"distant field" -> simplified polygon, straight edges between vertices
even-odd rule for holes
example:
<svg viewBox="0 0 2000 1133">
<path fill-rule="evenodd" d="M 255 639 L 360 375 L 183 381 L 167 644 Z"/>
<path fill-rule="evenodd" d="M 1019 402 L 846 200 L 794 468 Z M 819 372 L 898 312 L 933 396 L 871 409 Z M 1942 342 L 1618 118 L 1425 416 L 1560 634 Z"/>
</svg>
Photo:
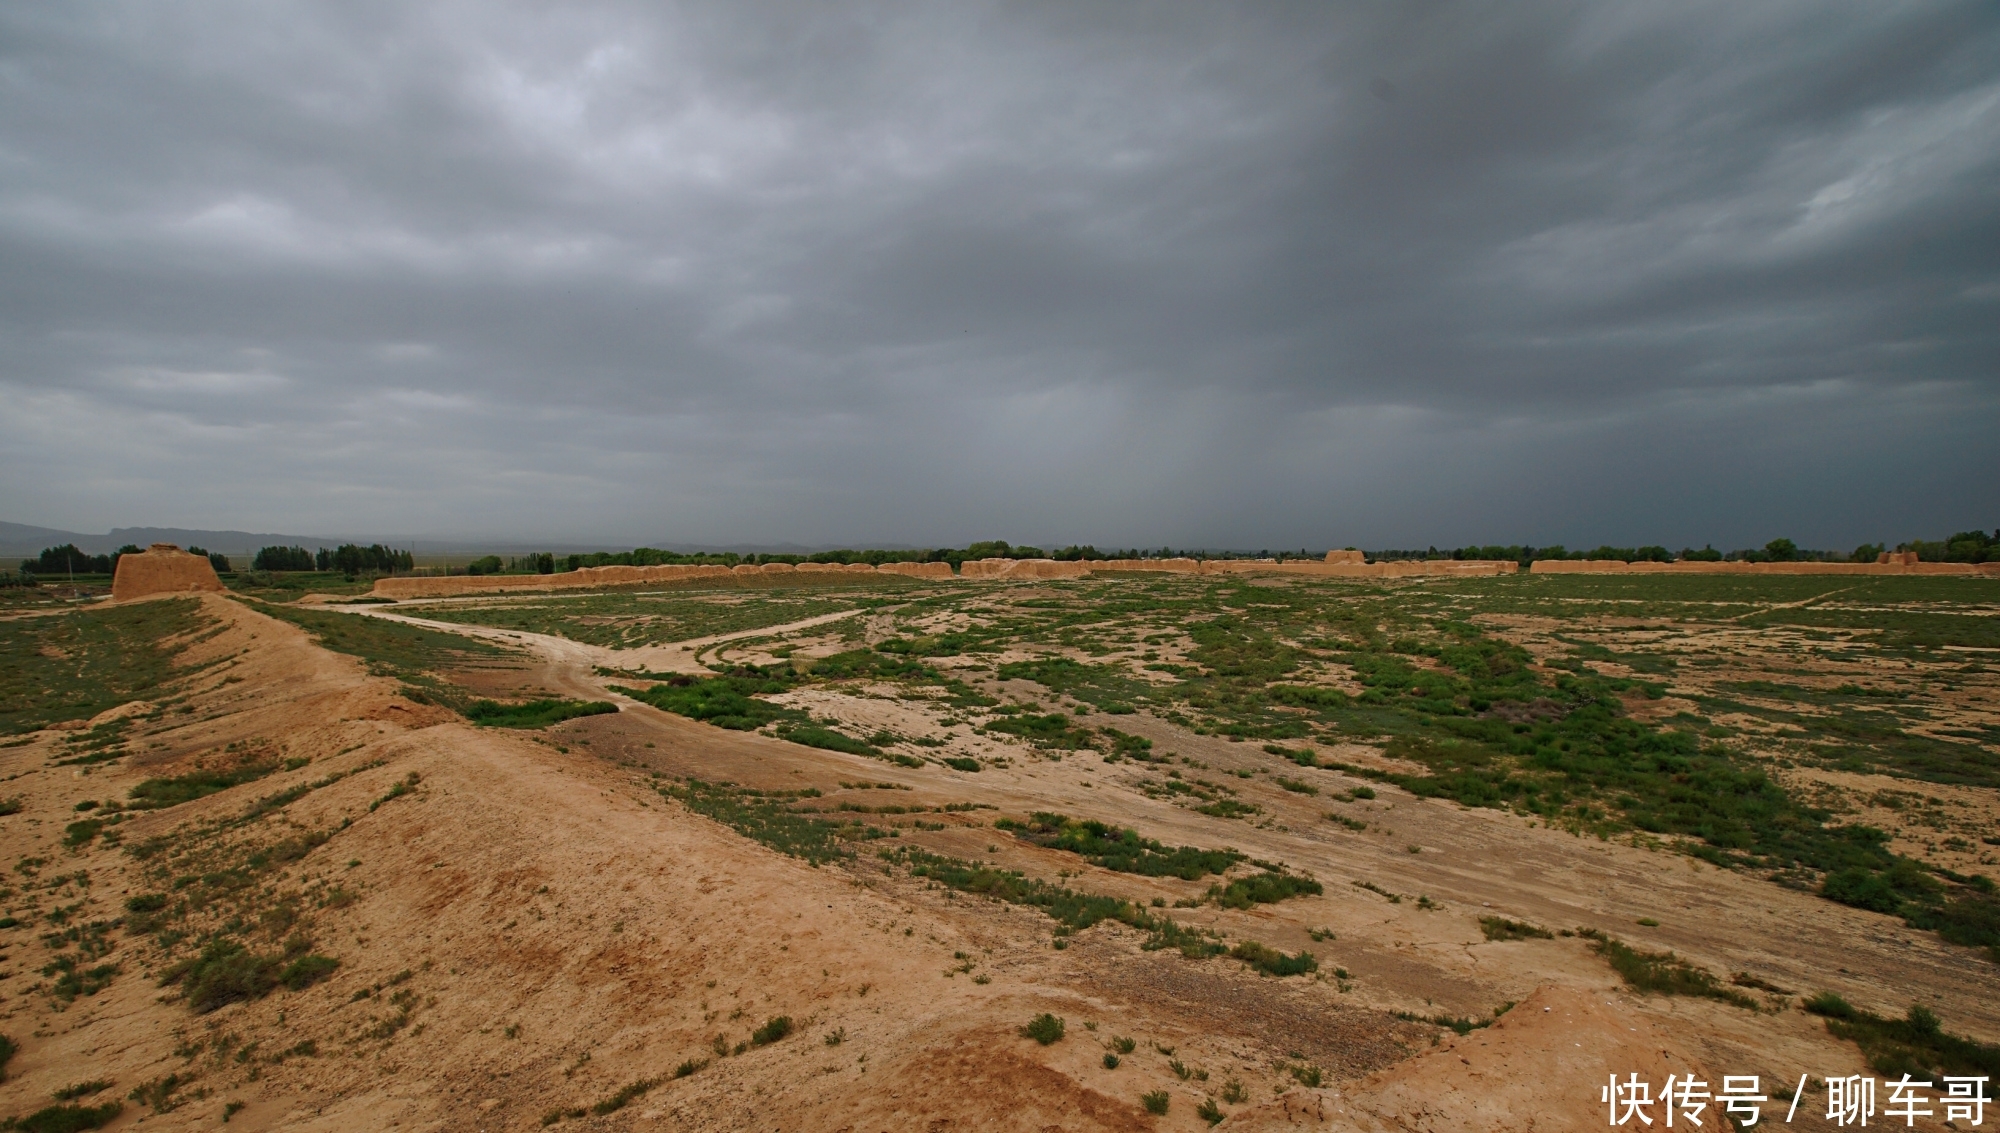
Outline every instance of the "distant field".
<svg viewBox="0 0 2000 1133">
<path fill-rule="evenodd" d="M 1096 749 L 1108 760 L 1156 758 L 1118 727 L 1122 717 L 1148 715 L 1194 732 L 1257 745 L 1283 760 L 1323 767 L 1314 745 L 1369 744 L 1390 762 L 1345 769 L 1430 797 L 1513 812 L 1582 834 L 1675 842 L 1694 855 L 1906 918 L 1961 942 L 2000 945 L 2000 906 L 1966 876 L 1993 862 L 1993 807 L 1933 799 L 1926 786 L 2000 788 L 2000 707 L 1984 650 L 2000 650 L 2000 583 L 1959 578 L 1518 577 L 1397 584 L 1313 580 L 1168 577 L 917 590 L 898 597 L 867 643 L 884 663 L 858 664 L 851 655 L 781 666 L 783 703 L 811 703 L 811 687 L 854 677 L 908 686 L 903 699 L 920 701 L 946 668 L 1037 688 L 1035 705 L 938 700 L 933 725 L 899 734 L 858 722 L 852 729 L 895 757 L 967 762 L 967 752 L 943 750 L 956 723 L 1041 753 Z M 601 616 L 600 640 L 661 640 L 781 622 L 857 598 L 672 599 L 640 630 L 642 600 L 623 596 L 568 609 L 565 629 Z M 1218 817 L 1267 821 L 1232 785 L 1178 773 L 1139 786 L 1143 793 Z M 765 638 L 733 656 L 769 664 L 789 655 L 781 639 Z M 465 618 L 528 629 L 534 618 L 491 607 Z M 1843 787 L 1841 774 L 1905 781 L 1908 790 Z M 747 726 L 777 714 L 738 711 Z M 661 703 L 708 701 L 679 693 Z"/>
<path fill-rule="evenodd" d="M 713 635 L 760 629 L 824 615 L 900 601 L 920 584 L 892 576 L 855 583 L 827 583 L 772 590 L 650 593 L 624 592 L 508 597 L 475 604 L 444 604 L 422 607 L 421 614 L 427 619 L 556 635 L 589 644 L 621 648 L 674 643 Z"/>
</svg>

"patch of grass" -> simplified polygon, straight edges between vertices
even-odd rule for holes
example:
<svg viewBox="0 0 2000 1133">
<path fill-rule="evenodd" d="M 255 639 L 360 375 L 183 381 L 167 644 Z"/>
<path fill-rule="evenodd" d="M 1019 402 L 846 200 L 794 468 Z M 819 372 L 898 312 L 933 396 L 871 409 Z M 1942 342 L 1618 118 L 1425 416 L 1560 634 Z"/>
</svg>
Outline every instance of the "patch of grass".
<svg viewBox="0 0 2000 1133">
<path fill-rule="evenodd" d="M 1274 778 L 1274 782 L 1286 791 L 1311 796 L 1316 796 L 1320 793 L 1318 787 L 1305 782 L 1280 776 Z"/>
<path fill-rule="evenodd" d="M 802 792 L 755 792 L 729 784 L 690 779 L 682 783 L 659 786 L 659 794 L 681 802 L 695 812 L 714 819 L 771 848 L 816 865 L 853 856 L 846 843 L 884 837 L 886 832 L 858 821 L 840 822 L 792 811 L 789 805 L 795 799 L 809 796 Z"/>
<path fill-rule="evenodd" d="M 880 749 L 864 741 L 824 726 L 812 724 L 779 725 L 777 733 L 783 739 L 806 746 L 850 754 L 881 758 L 885 755 Z M 921 761 L 908 756 L 919 766 Z"/>
<path fill-rule="evenodd" d="M 1553 939 L 1552 933 L 1544 928 L 1527 923 L 1496 916 L 1480 916 L 1479 921 L 1483 933 L 1488 941 L 1511 941 L 1529 939 Z"/>
<path fill-rule="evenodd" d="M 943 759 L 945 765 L 959 771 L 968 772 L 977 772 L 981 770 L 981 765 L 976 759 L 965 757 L 947 757 Z"/>
<path fill-rule="evenodd" d="M 175 659 L 204 632 L 216 628 L 195 599 L 166 599 L 133 604 L 84 607 L 45 617 L 24 617 L 0 621 L 0 735 L 19 735 L 67 721 L 83 720 L 136 699 L 156 700 L 191 674 L 174 668 Z"/>
<path fill-rule="evenodd" d="M 623 1108 L 661 1083 L 662 1079 L 656 1078 L 642 1078 L 626 1085 L 611 1095 L 597 1102 L 590 1107 L 590 1113 L 601 1116 L 615 1112 Z"/>
<path fill-rule="evenodd" d="M 230 1003 L 258 999 L 270 993 L 278 984 L 285 965 L 282 957 L 255 954 L 238 941 L 219 938 L 210 942 L 197 957 L 175 964 L 162 973 L 161 986 L 180 985 L 189 1008 L 199 1014 L 206 1014 Z"/>
<path fill-rule="evenodd" d="M 1064 1020 L 1050 1013 L 1042 1013 L 1020 1029 L 1022 1036 L 1035 1040 L 1039 1045 L 1047 1046 L 1063 1039 L 1065 1035 L 1066 1025 Z"/>
<path fill-rule="evenodd" d="M 762 1026 L 752 1032 L 750 1040 L 753 1046 L 762 1046 L 778 1042 L 792 1034 L 794 1029 L 793 1021 L 790 1016 L 781 1016 L 769 1018 Z"/>
<path fill-rule="evenodd" d="M 1157 1116 L 1164 1116 L 1168 1114 L 1170 1106 L 1170 1096 L 1166 1090 L 1155 1090 L 1141 1095 L 1141 1104 L 1147 1113 Z"/>
<path fill-rule="evenodd" d="M 994 825 L 1040 846 L 1071 852 L 1102 868 L 1145 876 L 1175 876 L 1187 881 L 1224 872 L 1245 856 L 1232 850 L 1203 850 L 1186 845 L 1171 850 L 1157 841 L 1140 837 L 1136 831 L 1092 820 L 1077 820 L 1058 813 L 1036 812 L 1027 822 L 1002 818 Z"/>
<path fill-rule="evenodd" d="M 1224 1119 L 1225 1114 L 1213 1097 L 1205 1098 L 1201 1105 L 1197 1107 L 1196 1113 L 1211 1126 L 1218 1124 Z"/>
<path fill-rule="evenodd" d="M 324 648 L 361 658 L 371 675 L 399 678 L 411 687 L 405 692 L 461 710 L 472 698 L 464 690 L 441 680 L 433 674 L 471 662 L 490 662 L 519 656 L 519 651 L 479 639 L 375 617 L 263 603 L 255 607 L 261 612 L 302 627 Z"/>
<path fill-rule="evenodd" d="M 1943 1031 L 1939 1018 L 1924 1005 L 1913 1005 L 1902 1020 L 1889 1019 L 1855 1007 L 1836 994 L 1824 992 L 1807 999 L 1804 1009 L 1826 1019 L 1829 1033 L 1857 1043 L 1872 1069 L 1886 1077 L 1911 1076 L 1935 1081 L 1939 1075 L 2000 1077 L 2000 1044 L 1985 1043 Z"/>
<path fill-rule="evenodd" d="M 340 965 L 340 960 L 317 954 L 307 954 L 291 960 L 277 975 L 277 981 L 289 990 L 298 991 L 329 978 Z"/>
<path fill-rule="evenodd" d="M 1211 885 L 1206 897 L 1224 908 L 1247 910 L 1256 904 L 1276 903 L 1302 895 L 1322 895 L 1323 886 L 1312 877 L 1277 871 L 1267 870 L 1247 877 L 1234 879 L 1223 885 Z"/>
<path fill-rule="evenodd" d="M 80 996 L 93 996 L 107 987 L 120 972 L 119 965 L 107 963 L 84 968 L 75 956 L 59 955 L 41 969 L 42 975 L 55 977 L 47 989 L 52 997 L 65 1003 L 73 1001 Z"/>
<path fill-rule="evenodd" d="M 148 1081 L 138 1086 L 128 1093 L 128 1099 L 149 1106 L 156 1115 L 168 1113 L 179 1106 L 180 1102 L 174 1095 L 180 1087 L 187 1084 L 187 1080 L 175 1073 Z"/>
<path fill-rule="evenodd" d="M 1230 798 L 1223 798 L 1193 809 L 1202 814 L 1227 819 L 1241 818 L 1261 812 L 1261 808 L 1253 804 L 1244 803 Z"/>
<path fill-rule="evenodd" d="M 476 700 L 466 709 L 465 715 L 479 726 L 538 729 L 575 718 L 616 713 L 619 707 L 609 702 L 550 699 L 542 699 L 516 704 L 503 704 L 490 700 Z"/>
<path fill-rule="evenodd" d="M 1318 966 L 1315 957 L 1309 952 L 1302 951 L 1295 955 L 1287 955 L 1280 950 L 1271 948 L 1255 941 L 1246 941 L 1240 943 L 1230 950 L 1229 956 L 1247 964 L 1265 975 L 1281 977 L 1306 974 L 1316 970 Z"/>
<path fill-rule="evenodd" d="M 278 770 L 280 765 L 276 759 L 259 759 L 255 753 L 246 753 L 246 757 L 234 767 L 223 769 L 200 769 L 175 777 L 146 779 L 128 791 L 129 805 L 136 809 L 160 809 L 203 798 L 264 777 Z"/>
<path fill-rule="evenodd" d="M 1076 750 L 1092 747 L 1092 732 L 1073 726 L 1068 715 L 1061 713 L 1042 714 L 1020 713 L 1001 716 L 984 725 L 981 730 L 1012 735 L 1028 740 L 1034 746 L 1047 749 Z"/>
<path fill-rule="evenodd" d="M 0 1082 L 5 1080 L 7 1066 L 20 1049 L 17 1042 L 7 1035 L 0 1035 Z"/>
<path fill-rule="evenodd" d="M 1752 998 L 1724 984 L 1712 973 L 1668 952 L 1664 953 L 1642 952 L 1594 930 L 1581 930 L 1579 934 L 1593 939 L 1593 947 L 1632 988 L 1639 991 L 1667 995 L 1683 995 L 1716 999 L 1753 1010 L 1759 1006 Z"/>
<path fill-rule="evenodd" d="M 675 1080 L 689 1077 L 703 1069 L 709 1064 L 709 1059 L 702 1059 L 688 1058 L 675 1067 L 672 1076 Z"/>
<path fill-rule="evenodd" d="M 787 669 L 766 670 L 744 668 L 724 676 L 701 678 L 679 676 L 645 690 L 612 685 L 612 689 L 662 710 L 727 729 L 750 731 L 780 720 L 803 721 L 804 713 L 758 699 L 759 694 L 782 692 L 794 686 L 797 678 Z"/>
<path fill-rule="evenodd" d="M 102 1128 L 122 1113 L 123 1103 L 113 1100 L 94 1107 L 65 1104 L 46 1107 L 23 1117 L 12 1119 L 5 1123 L 5 1128 L 30 1133 L 75 1133 Z"/>
<path fill-rule="evenodd" d="M 94 1095 L 110 1087 L 112 1083 L 107 1080 L 95 1079 L 74 1084 L 54 1091 L 52 1096 L 59 1101 L 70 1101 Z"/>
</svg>

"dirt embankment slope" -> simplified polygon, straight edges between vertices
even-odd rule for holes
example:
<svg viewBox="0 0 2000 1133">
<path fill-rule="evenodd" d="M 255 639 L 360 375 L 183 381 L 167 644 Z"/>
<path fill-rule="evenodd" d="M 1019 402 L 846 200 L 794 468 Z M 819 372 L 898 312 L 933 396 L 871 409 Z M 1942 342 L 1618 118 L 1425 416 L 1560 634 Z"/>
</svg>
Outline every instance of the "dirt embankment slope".
<svg viewBox="0 0 2000 1133">
<path fill-rule="evenodd" d="M 1636 999 L 1575 940 L 1471 945 L 1454 937 L 1463 918 L 1345 892 L 1349 861 L 1396 885 L 1388 860 L 1476 912 L 1482 884 L 1499 900 L 1511 883 L 1479 869 L 1481 840 L 1537 838 L 1543 853 L 1568 851 L 1567 834 L 1499 831 L 1493 816 L 1419 807 L 1393 846 L 1316 850 L 1286 835 L 1240 831 L 1294 856 L 1329 853 L 1319 872 L 1340 893 L 1239 915 L 1275 945 L 1305 944 L 1302 916 L 1338 917 L 1339 949 L 1369 965 L 1364 989 L 1259 977 L 1233 962 L 1140 951 L 1137 932 L 1106 922 L 1056 951 L 1041 913 L 928 888 L 865 857 L 817 868 L 781 855 L 659 796 L 644 764 L 767 788 L 835 788 L 842 778 L 907 779 L 897 801 L 993 800 L 1011 813 L 1042 805 L 1136 813 L 1103 768 L 1072 760 L 965 778 L 902 770 L 634 709 L 537 735 L 474 728 L 237 601 L 203 598 L 222 630 L 182 658 L 203 668 L 183 704 L 143 718 L 118 764 L 60 765 L 61 732 L 0 752 L 21 812 L 0 820 L 0 842 L 22 881 L 18 907 L 38 931 L 105 922 L 89 964 L 113 968 L 101 989 L 62 999 L 43 965 L 83 947 L 11 936 L 0 1028 L 22 1045 L 0 1087 L 0 1114 L 27 1114 L 67 1086 L 102 1079 L 101 1101 L 150 1085 L 116 1123 L 211 1129 L 230 1106 L 231 1128 L 364 1129 L 581 1129 L 1206 1129 L 1196 1108 L 1240 1079 L 1249 1086 L 1228 1127 L 1561 1129 L 1601 1123 L 1594 1093 L 1608 1073 L 1742 1073 L 1714 1052 L 1772 1047 L 1765 1028 L 1822 1074 L 1857 1071 L 1853 1057 L 1796 1014 L 1768 1019 L 1719 1005 Z M 264 956 L 306 950 L 340 962 L 325 981 L 197 1011 L 159 981 L 199 936 L 164 951 L 130 898 L 205 893 L 216 905 L 189 913 L 190 931 L 229 930 Z M 273 767 L 265 777 L 135 818 L 67 846 L 78 802 L 122 799 L 141 782 L 255 760 Z M 982 817 L 924 833 L 938 849 L 1056 874 L 1059 855 L 1007 845 Z M 1395 1018 L 1376 984 L 1414 1012 L 1492 1007 L 1497 987 L 1523 987 L 1522 1002 L 1495 1027 L 1431 1046 L 1436 1027 Z M 1653 869 L 1686 871 L 1674 858 L 1606 849 L 1585 870 L 1596 893 Z M 1068 1038 L 1046 1048 L 1019 1035 L 1020 1025 L 1045 1010 L 1068 1020 Z M 1404 840 L 1469 844 L 1443 867 L 1399 850 Z M 1295 1083 L 1291 1065 L 1325 1070 L 1319 1091 Z M 754 1032 L 783 1016 L 791 1033 L 759 1044 Z M 1093 877 L 1091 887 L 1126 892 L 1138 881 Z M 1216 830 L 1160 831 L 1214 845 Z M 1169 1096 L 1164 1116 L 1141 1105 L 1154 1090 Z"/>
</svg>

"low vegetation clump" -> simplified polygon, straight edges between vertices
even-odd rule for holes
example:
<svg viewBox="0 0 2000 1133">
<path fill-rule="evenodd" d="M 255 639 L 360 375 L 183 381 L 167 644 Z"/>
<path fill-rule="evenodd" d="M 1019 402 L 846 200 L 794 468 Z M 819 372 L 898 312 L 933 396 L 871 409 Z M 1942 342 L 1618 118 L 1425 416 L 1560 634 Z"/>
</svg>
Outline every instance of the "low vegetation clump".
<svg viewBox="0 0 2000 1133">
<path fill-rule="evenodd" d="M 180 986 L 190 1010 L 204 1015 L 230 1003 L 262 998 L 280 985 L 299 991 L 330 976 L 339 964 L 338 960 L 310 952 L 310 946 L 301 938 L 294 938 L 283 955 L 274 956 L 255 953 L 240 942 L 223 937 L 210 941 L 198 955 L 170 966 L 161 974 L 160 986 Z"/>
<path fill-rule="evenodd" d="M 597 1102 L 590 1107 L 590 1113 L 601 1116 L 618 1111 L 660 1084 L 663 1079 L 655 1078 L 642 1078 L 626 1085 L 611 1095 Z"/>
<path fill-rule="evenodd" d="M 1272 904 L 1303 895 L 1322 895 L 1322 884 L 1310 877 L 1277 870 L 1267 870 L 1263 872 L 1231 880 L 1225 885 L 1211 885 L 1205 896 L 1223 908 L 1247 910 L 1256 904 Z"/>
<path fill-rule="evenodd" d="M 476 700 L 464 710 L 466 717 L 479 726 L 537 729 L 548 727 L 570 719 L 605 714 L 615 714 L 619 709 L 615 704 L 603 701 L 586 701 L 555 699 L 540 699 L 523 703 L 503 704 L 490 700 Z"/>
<path fill-rule="evenodd" d="M 46 1107 L 25 1116 L 7 1120 L 0 1128 L 28 1133 L 80 1133 L 101 1128 L 113 1121 L 122 1111 L 123 1104 L 114 1100 L 94 1106 L 63 1104 Z"/>
<path fill-rule="evenodd" d="M 1639 991 L 1668 995 L 1683 995 L 1716 999 L 1754 1010 L 1759 1006 L 1755 1000 L 1725 984 L 1712 973 L 1668 952 L 1664 953 L 1642 952 L 1595 930 L 1582 930 L 1578 934 L 1593 939 L 1593 947 L 1630 986 Z"/>
<path fill-rule="evenodd" d="M 778 1042 L 793 1033 L 794 1025 L 790 1016 L 777 1016 L 767 1020 L 764 1024 L 752 1032 L 750 1039 L 752 1046 L 763 1046 Z"/>
<path fill-rule="evenodd" d="M 1102 868 L 1145 876 L 1172 876 L 1191 881 L 1212 874 L 1220 874 L 1245 857 L 1230 850 L 1203 850 L 1186 845 L 1171 850 L 1156 841 L 1140 837 L 1136 831 L 1092 820 L 1077 820 L 1058 813 L 1036 812 L 1028 822 L 1001 818 L 994 825 L 1040 846 L 1073 852 Z"/>
<path fill-rule="evenodd" d="M 1170 1104 L 1170 1096 L 1166 1090 L 1155 1090 L 1141 1095 L 1141 1102 L 1144 1109 L 1150 1114 L 1157 1116 L 1165 1116 L 1169 1112 Z"/>
<path fill-rule="evenodd" d="M 1552 934 L 1546 929 L 1530 924 L 1496 916 L 1481 916 L 1479 922 L 1483 933 L 1488 941 L 1511 941 L 1529 939 L 1553 939 Z"/>
<path fill-rule="evenodd" d="M 1043 1013 L 1022 1027 L 1020 1033 L 1025 1037 L 1032 1039 L 1042 1046 L 1049 1046 L 1065 1037 L 1066 1025 L 1064 1020 L 1050 1013 Z"/>
<path fill-rule="evenodd" d="M 984 731 L 1013 735 L 1026 740 L 1034 747 L 1063 750 L 1077 750 L 1091 747 L 1093 738 L 1090 730 L 1074 726 L 1069 716 L 1062 713 L 1039 714 L 1019 713 L 999 716 L 982 727 Z"/>
<path fill-rule="evenodd" d="M 853 856 L 846 843 L 885 837 L 886 832 L 856 820 L 836 821 L 792 811 L 789 804 L 800 798 L 816 796 L 818 792 L 759 792 L 729 784 L 690 779 L 683 783 L 659 786 L 659 794 L 679 801 L 695 812 L 714 819 L 767 846 L 816 865 Z"/>
<path fill-rule="evenodd" d="M 1318 969 L 1317 959 L 1309 952 L 1302 951 L 1295 955 L 1289 955 L 1255 941 L 1243 941 L 1229 951 L 1230 956 L 1247 964 L 1265 975 L 1281 977 L 1308 974 Z"/>
<path fill-rule="evenodd" d="M 727 729 L 745 731 L 755 730 L 781 719 L 798 719 L 804 714 L 756 698 L 761 693 L 785 692 L 794 683 L 788 674 L 773 673 L 762 670 L 743 669 L 729 675 L 703 678 L 681 676 L 643 690 L 613 686 L 613 691 L 623 693 L 659 709 Z"/>
<path fill-rule="evenodd" d="M 1987 1076 L 2000 1079 L 2000 1046 L 1945 1032 L 1937 1015 L 1923 1005 L 1913 1005 L 1902 1020 L 1886 1018 L 1855 1007 L 1836 994 L 1828 992 L 1813 996 L 1804 1003 L 1806 1011 L 1826 1018 L 1829 1033 L 1856 1043 L 1874 1071 L 1890 1078 L 1903 1075 L 1935 1081 L 1941 1075 Z"/>
<path fill-rule="evenodd" d="M 222 769 L 200 769 L 179 776 L 147 779 L 130 789 L 128 805 L 135 809 L 158 809 L 196 800 L 267 776 L 281 768 L 276 758 L 259 758 L 254 754 L 248 754 L 236 766 Z"/>
</svg>

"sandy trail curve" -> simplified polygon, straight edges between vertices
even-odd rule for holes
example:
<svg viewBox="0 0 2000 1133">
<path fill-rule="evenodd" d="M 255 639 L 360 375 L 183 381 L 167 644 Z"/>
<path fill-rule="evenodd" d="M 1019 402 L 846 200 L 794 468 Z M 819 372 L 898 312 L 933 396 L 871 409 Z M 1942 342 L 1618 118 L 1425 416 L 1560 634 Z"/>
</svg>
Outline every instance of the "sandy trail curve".
<svg viewBox="0 0 2000 1133">
<path fill-rule="evenodd" d="M 565 677 L 591 676 L 597 667 L 633 671 L 706 675 L 710 672 L 699 658 L 710 647 L 735 640 L 795 632 L 852 618 L 870 612 L 860 608 L 815 616 L 784 624 L 706 636 L 667 644 L 618 649 L 578 642 L 561 636 L 427 619 L 379 606 L 326 607 L 321 609 L 373 617 L 528 648 L 553 665 L 563 667 Z"/>
</svg>

